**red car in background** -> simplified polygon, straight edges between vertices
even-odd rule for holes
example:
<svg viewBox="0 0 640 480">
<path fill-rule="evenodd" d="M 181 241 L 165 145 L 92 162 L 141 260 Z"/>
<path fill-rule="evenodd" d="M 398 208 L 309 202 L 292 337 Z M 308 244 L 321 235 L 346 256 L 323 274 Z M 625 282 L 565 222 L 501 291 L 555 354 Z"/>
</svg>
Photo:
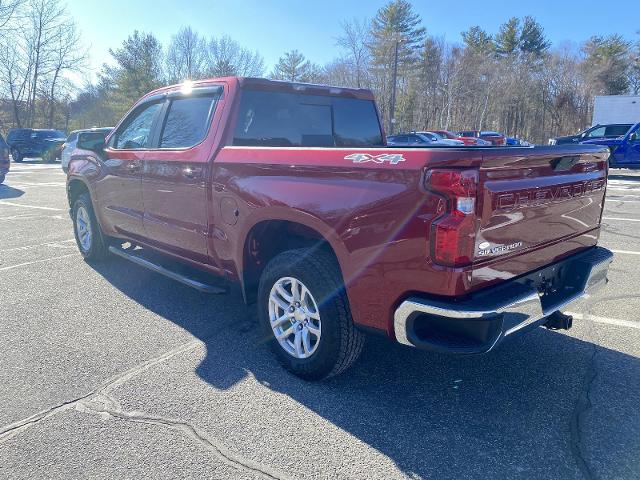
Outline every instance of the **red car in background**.
<svg viewBox="0 0 640 480">
<path fill-rule="evenodd" d="M 489 141 L 492 145 L 497 146 L 503 146 L 507 144 L 507 140 L 506 136 L 497 132 L 491 131 L 478 131 L 475 130 L 471 131 L 462 131 L 458 132 L 459 136 L 480 138 L 484 140 Z"/>
<path fill-rule="evenodd" d="M 458 132 L 458 135 L 465 137 L 469 137 L 480 138 L 487 141 L 492 143 L 490 144 L 499 146 L 507 144 L 507 137 L 501 133 L 489 131 L 471 130 L 466 130 L 462 132 Z"/>
<path fill-rule="evenodd" d="M 465 145 L 472 146 L 486 146 L 491 145 L 491 142 L 482 139 L 478 137 L 469 136 L 465 136 L 446 130 L 429 130 L 447 139 L 458 140 L 462 141 Z"/>
</svg>

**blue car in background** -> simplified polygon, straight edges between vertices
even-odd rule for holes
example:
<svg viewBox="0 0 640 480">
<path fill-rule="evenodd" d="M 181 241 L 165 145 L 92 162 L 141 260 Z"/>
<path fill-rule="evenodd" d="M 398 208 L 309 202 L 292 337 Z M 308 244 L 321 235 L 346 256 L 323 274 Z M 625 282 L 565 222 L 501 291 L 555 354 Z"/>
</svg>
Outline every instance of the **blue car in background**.
<svg viewBox="0 0 640 480">
<path fill-rule="evenodd" d="M 506 137 L 506 145 L 509 146 L 530 146 L 532 145 L 528 142 L 519 138 L 515 137 Z"/>
<path fill-rule="evenodd" d="M 586 144 L 606 146 L 610 149 L 611 153 L 609 160 L 609 167 L 626 168 L 640 168 L 640 123 L 636 123 L 630 127 L 624 135 L 613 138 L 601 138 L 579 142 L 582 144 Z"/>
<path fill-rule="evenodd" d="M 39 129 L 21 128 L 9 130 L 6 141 L 10 148 L 12 158 L 14 162 L 22 162 L 25 157 L 39 157 L 45 162 L 51 162 L 60 157 L 62 146 L 66 139 L 66 135 L 62 131 L 51 129 Z"/>
</svg>

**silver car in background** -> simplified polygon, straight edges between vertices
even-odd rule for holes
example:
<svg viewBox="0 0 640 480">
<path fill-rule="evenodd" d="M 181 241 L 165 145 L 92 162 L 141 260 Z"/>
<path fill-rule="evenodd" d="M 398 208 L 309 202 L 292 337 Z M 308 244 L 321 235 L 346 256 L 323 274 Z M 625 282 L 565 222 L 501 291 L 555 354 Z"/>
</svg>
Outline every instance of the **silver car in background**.
<svg viewBox="0 0 640 480">
<path fill-rule="evenodd" d="M 434 144 L 438 145 L 461 146 L 465 145 L 463 141 L 454 139 L 448 139 L 439 134 L 432 132 L 426 131 L 421 132 L 416 132 L 416 133 L 424 136 L 430 139 Z"/>
<path fill-rule="evenodd" d="M 465 146 L 462 141 L 443 139 L 433 133 L 427 132 L 413 132 L 409 133 L 404 133 L 393 135 L 387 137 L 387 144 L 390 146 L 421 146 L 425 147 L 432 146 Z"/>
<path fill-rule="evenodd" d="M 64 172 L 67 173 L 70 160 L 73 151 L 75 150 L 78 138 L 78 134 L 82 132 L 96 132 L 103 133 L 105 137 L 113 130 L 113 127 L 93 127 L 95 128 L 75 130 L 71 132 L 65 142 L 62 149 L 61 156 L 61 165 Z"/>
</svg>

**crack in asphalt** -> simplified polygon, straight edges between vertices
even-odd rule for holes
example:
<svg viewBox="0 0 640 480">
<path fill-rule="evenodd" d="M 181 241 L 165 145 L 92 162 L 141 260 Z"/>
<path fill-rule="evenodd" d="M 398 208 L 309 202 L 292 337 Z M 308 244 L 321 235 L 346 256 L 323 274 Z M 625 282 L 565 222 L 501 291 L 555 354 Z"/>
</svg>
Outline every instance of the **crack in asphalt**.
<svg viewBox="0 0 640 480">
<path fill-rule="evenodd" d="M 590 392 L 594 381 L 597 376 L 596 362 L 596 358 L 598 347 L 593 344 L 593 349 L 585 375 L 582 389 L 574 407 L 570 423 L 571 451 L 575 461 L 580 471 L 587 480 L 591 480 L 599 478 L 595 474 L 585 458 L 582 441 L 586 413 L 592 408 L 592 403 L 590 397 Z"/>
<path fill-rule="evenodd" d="M 592 341 L 592 350 L 585 373 L 580 393 L 574 406 L 570 421 L 570 446 L 572 455 L 579 470 L 585 479 L 590 480 L 595 480 L 599 478 L 595 473 L 585 457 L 583 442 L 583 433 L 585 429 L 585 417 L 588 411 L 592 409 L 592 404 L 590 395 L 593 384 L 598 374 L 596 358 L 599 348 L 597 344 Z M 600 299 L 596 301 L 590 301 L 587 305 L 585 316 L 585 320 L 589 320 L 592 311 L 595 305 L 603 301 L 605 299 Z M 590 327 L 587 333 L 590 338 L 593 338 L 594 332 L 594 323 L 590 322 Z"/>
<path fill-rule="evenodd" d="M 141 412 L 134 412 L 124 411 L 116 400 L 105 394 L 94 395 L 79 402 L 79 410 L 88 413 L 108 416 L 126 421 L 164 427 L 183 433 L 197 442 L 213 453 L 226 464 L 232 467 L 247 470 L 269 479 L 282 479 L 287 478 L 282 474 L 231 451 L 221 443 L 210 437 L 204 432 L 192 424 L 179 420 L 158 416 L 154 416 Z"/>
<path fill-rule="evenodd" d="M 282 480 L 291 478 L 283 474 L 252 460 L 244 457 L 230 450 L 222 443 L 210 437 L 199 428 L 189 423 L 180 420 L 151 415 L 143 412 L 131 411 L 125 411 L 117 400 L 108 394 L 134 377 L 175 356 L 194 349 L 202 343 L 198 340 L 193 340 L 132 368 L 106 382 L 100 387 L 84 395 L 49 408 L 26 418 L 0 428 L 0 445 L 8 440 L 49 417 L 70 409 L 74 409 L 83 413 L 109 417 L 126 421 L 164 427 L 183 433 L 197 442 L 229 466 L 253 472 L 264 478 Z"/>
</svg>

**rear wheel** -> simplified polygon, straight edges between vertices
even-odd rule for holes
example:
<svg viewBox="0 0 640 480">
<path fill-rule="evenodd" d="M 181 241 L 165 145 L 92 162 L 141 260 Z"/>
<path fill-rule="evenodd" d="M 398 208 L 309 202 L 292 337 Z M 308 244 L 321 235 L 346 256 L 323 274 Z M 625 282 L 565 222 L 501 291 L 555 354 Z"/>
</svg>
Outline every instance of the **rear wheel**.
<svg viewBox="0 0 640 480">
<path fill-rule="evenodd" d="M 11 150 L 11 155 L 14 162 L 20 163 L 23 161 L 23 157 L 19 150 L 15 148 L 14 148 L 12 149 Z"/>
<path fill-rule="evenodd" d="M 364 334 L 357 330 L 352 320 L 340 270 L 334 257 L 328 252 L 310 249 L 298 249 L 283 252 L 270 261 L 261 277 L 258 296 L 258 305 L 261 324 L 274 353 L 282 365 L 293 374 L 308 380 L 321 380 L 341 373 L 357 360 L 363 348 Z"/>
<path fill-rule="evenodd" d="M 104 236 L 101 231 L 93 210 L 90 197 L 88 193 L 82 193 L 75 201 L 72 208 L 75 239 L 80 252 L 85 259 L 90 261 L 103 259 L 107 254 L 107 247 Z"/>
</svg>

